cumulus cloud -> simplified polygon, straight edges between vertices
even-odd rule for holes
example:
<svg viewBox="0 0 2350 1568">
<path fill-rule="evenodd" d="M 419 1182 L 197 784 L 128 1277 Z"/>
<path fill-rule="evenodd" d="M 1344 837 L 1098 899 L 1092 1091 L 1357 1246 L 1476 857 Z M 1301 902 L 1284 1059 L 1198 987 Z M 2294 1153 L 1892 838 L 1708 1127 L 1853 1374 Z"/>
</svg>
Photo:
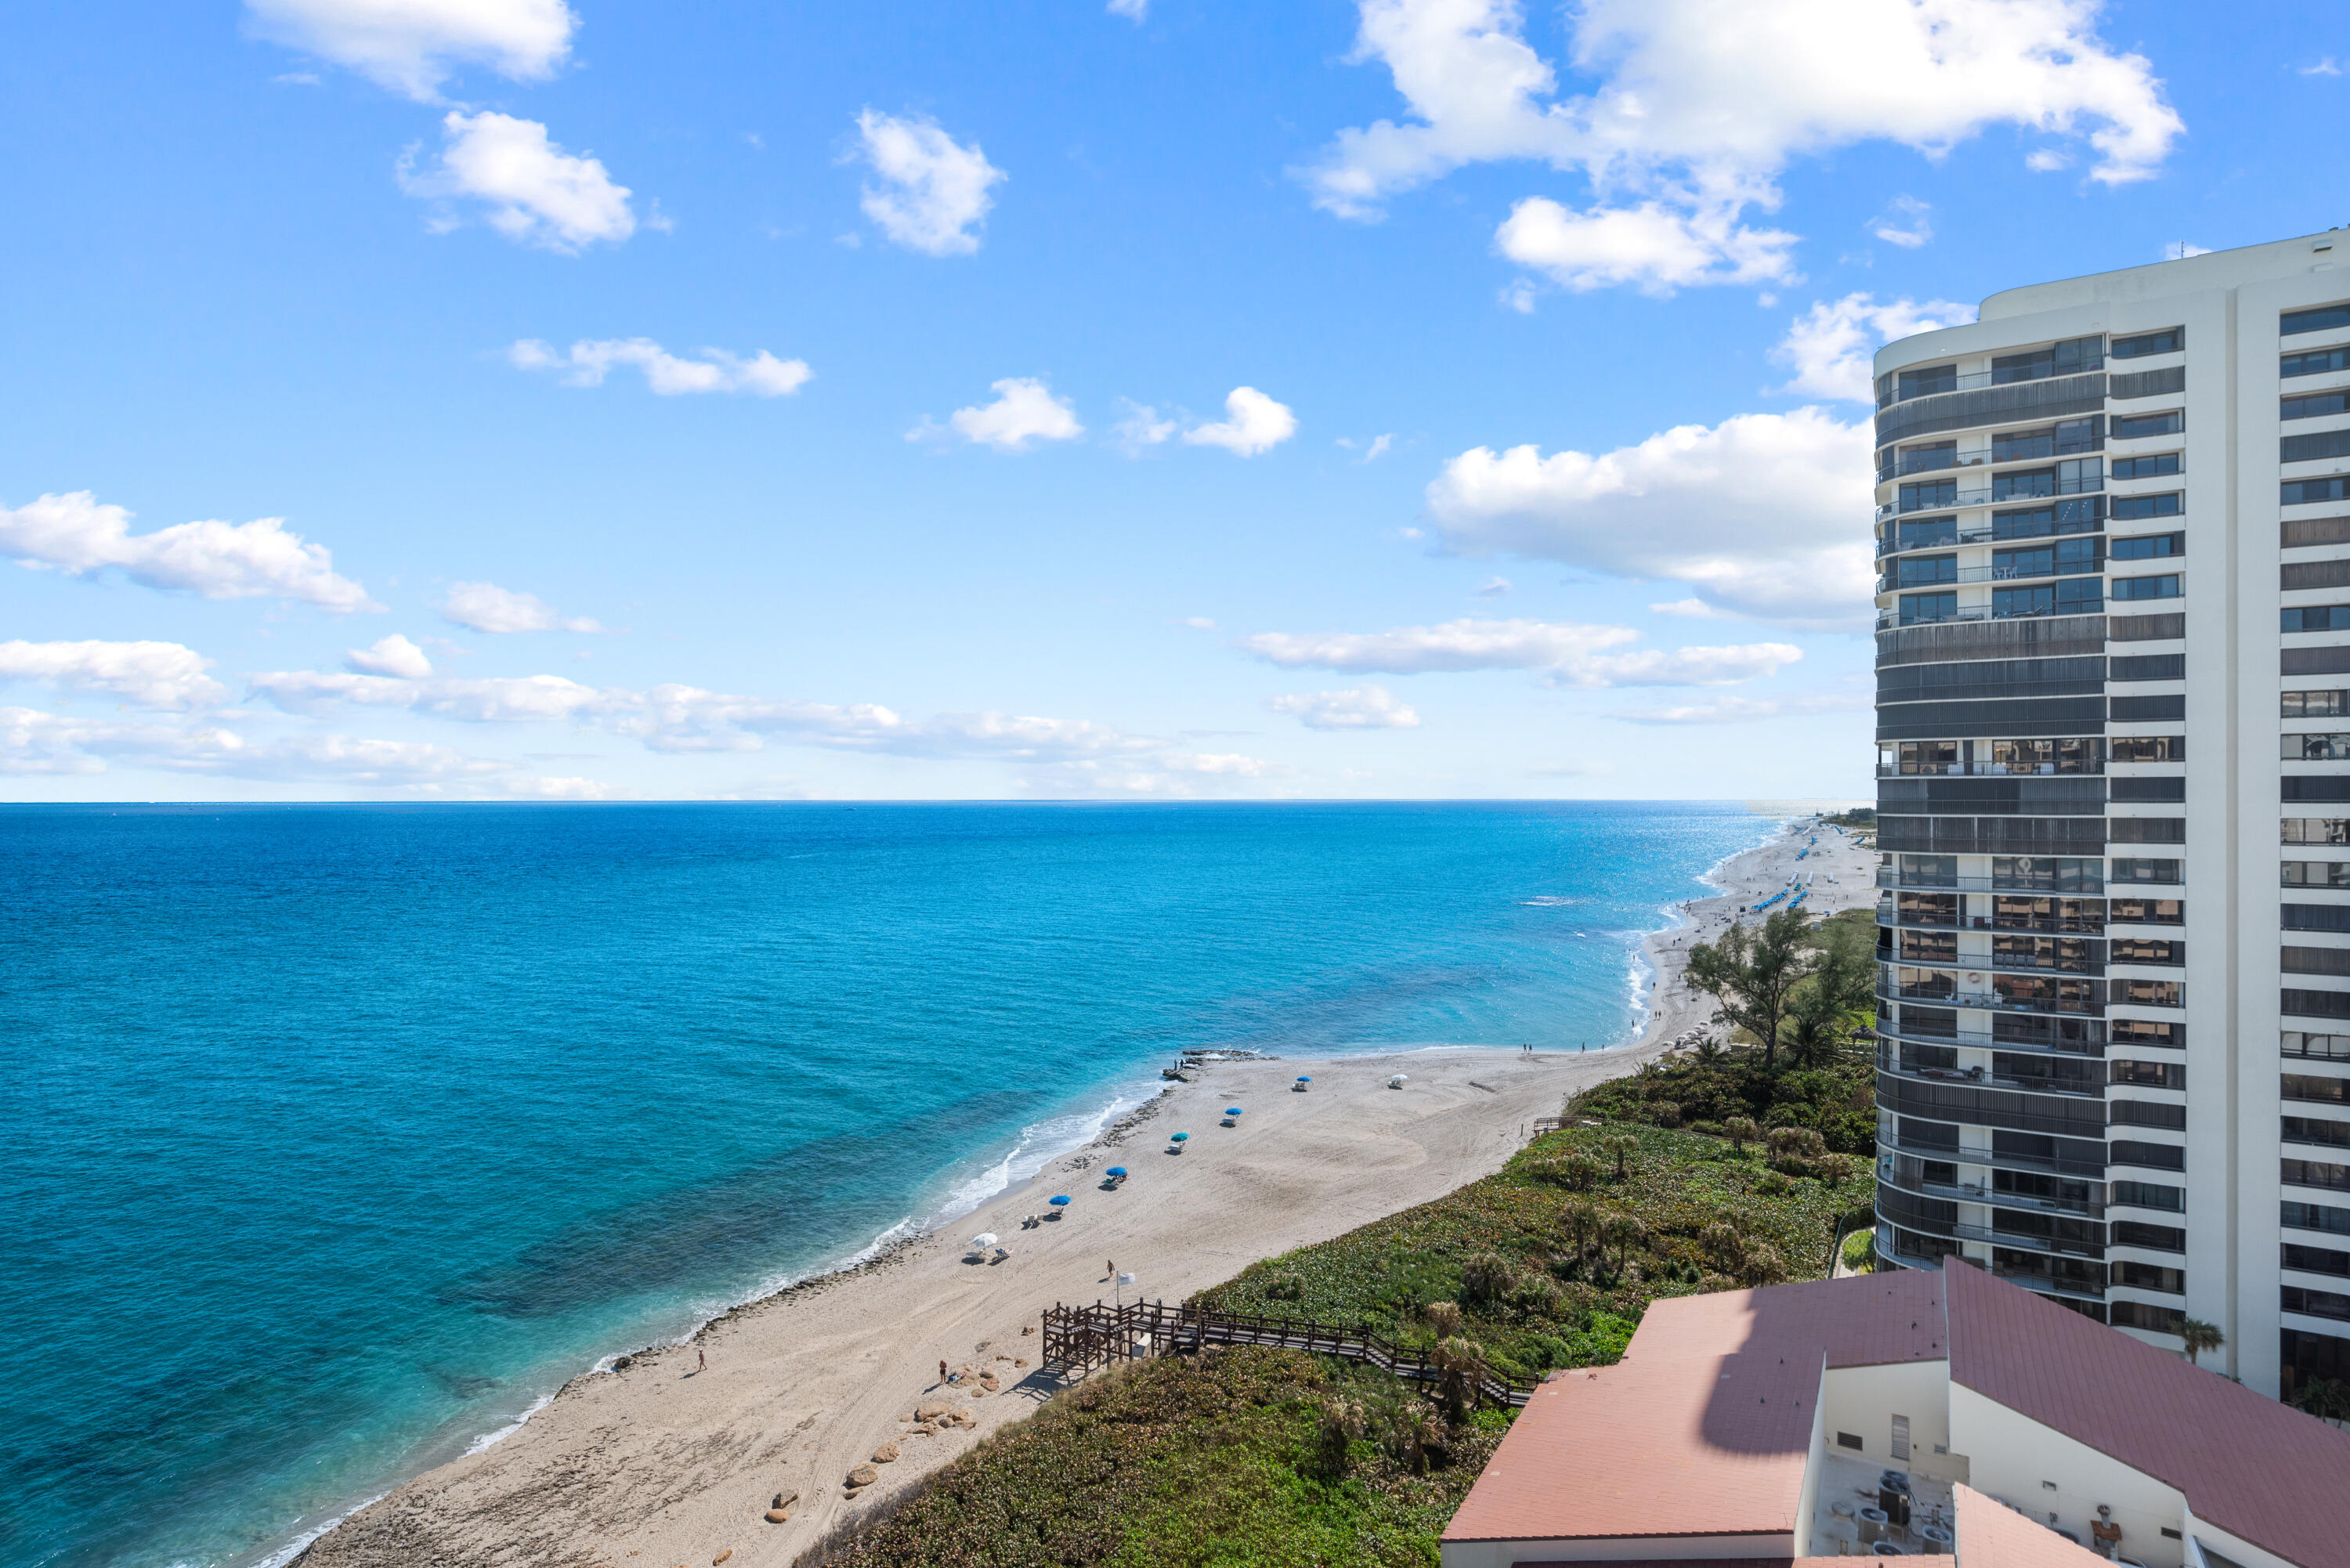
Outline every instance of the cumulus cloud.
<svg viewBox="0 0 2350 1568">
<path fill-rule="evenodd" d="M 0 641 L 0 682 L 14 680 L 39 681 L 68 692 L 106 694 L 148 709 L 180 710 L 210 705 L 226 694 L 224 688 L 203 672 L 213 663 L 181 644 L 158 641 L 28 641 L 19 639 Z"/>
<path fill-rule="evenodd" d="M 1265 706 L 1274 712 L 1294 715 L 1307 728 L 1329 731 L 1415 728 L 1421 722 L 1416 711 L 1387 690 L 1375 684 L 1353 689 L 1280 695 L 1266 700 Z"/>
<path fill-rule="evenodd" d="M 1291 409 L 1253 388 L 1242 385 L 1228 394 L 1225 402 L 1227 417 L 1223 421 L 1199 424 L 1184 432 L 1182 440 L 1189 444 L 1217 446 L 1243 457 L 1257 455 L 1293 437 L 1298 425 Z"/>
<path fill-rule="evenodd" d="M 863 187 L 861 205 L 865 213 L 894 244 L 934 256 L 970 254 L 979 249 L 978 228 L 993 203 L 991 189 L 1009 177 L 987 161 L 979 144 L 961 145 L 927 118 L 885 116 L 868 108 L 858 116 L 861 156 L 879 182 Z"/>
<path fill-rule="evenodd" d="M 1549 685 L 1583 688 L 1724 684 L 1765 676 L 1802 658 L 1801 649 L 1783 643 L 1617 651 L 1640 636 L 1631 628 L 1593 624 L 1473 618 L 1372 633 L 1262 633 L 1238 639 L 1236 646 L 1277 667 L 1399 674 L 1512 669 L 1535 671 Z"/>
<path fill-rule="evenodd" d="M 259 36 L 357 70 L 384 87 L 426 102 L 437 99 L 439 87 L 463 64 L 483 64 L 512 80 L 545 80 L 566 60 L 576 19 L 562 0 L 246 0 L 249 30 Z"/>
<path fill-rule="evenodd" d="M 442 119 L 443 143 L 436 167 L 419 173 L 412 147 L 400 161 L 397 177 L 407 194 L 438 203 L 432 226 L 444 233 L 461 222 L 452 202 L 478 202 L 487 223 L 511 240 L 571 254 L 596 242 L 620 243 L 632 235 L 639 223 L 629 205 L 630 190 L 614 182 L 598 158 L 568 152 L 551 140 L 545 124 L 488 111 L 470 115 L 452 110 Z"/>
<path fill-rule="evenodd" d="M 115 764 L 192 774 L 278 783 L 321 783 L 425 796 L 535 794 L 534 784 L 511 763 L 478 758 L 434 743 L 376 740 L 338 734 L 300 735 L 261 741 L 224 726 L 119 722 L 51 714 L 30 709 L 0 707 L 0 774 L 95 774 Z"/>
<path fill-rule="evenodd" d="M 1119 405 L 1124 410 L 1123 417 L 1111 427 L 1113 442 L 1129 456 L 1138 455 L 1143 449 L 1163 443 L 1176 436 L 1180 427 L 1176 419 L 1161 418 L 1157 408 L 1120 398 Z"/>
<path fill-rule="evenodd" d="M 1771 351 L 1773 359 L 1794 369 L 1794 378 L 1780 391 L 1873 404 L 1872 355 L 1881 344 L 1915 334 L 1972 322 L 1976 317 L 1975 306 L 1945 300 L 1916 301 L 1904 297 L 1880 302 L 1869 293 L 1852 293 L 1835 302 L 1821 301 L 1792 322 L 1783 340 Z"/>
<path fill-rule="evenodd" d="M 423 649 L 401 634 L 390 634 L 367 649 L 348 650 L 345 660 L 346 668 L 356 673 L 415 680 L 429 677 L 433 670 Z"/>
<path fill-rule="evenodd" d="M 1594 84 L 1587 93 L 1561 96 L 1555 68 L 1526 41 L 1516 0 L 1361 0 L 1354 61 L 1385 66 L 1409 113 L 1342 132 L 1302 174 L 1317 205 L 1345 217 L 1375 218 L 1386 199 L 1475 161 L 1529 161 L 1583 174 L 1602 203 L 1584 213 L 1519 206 L 1505 242 L 1550 259 L 1537 263 L 1572 287 L 1632 280 L 1652 288 L 1772 276 L 1785 265 L 1786 237 L 1742 227 L 1742 213 L 1778 205 L 1778 177 L 1790 159 L 1868 140 L 1889 140 L 1934 156 L 1994 125 L 2019 125 L 2050 140 L 2038 151 L 2085 142 L 2096 160 L 2092 177 L 2112 184 L 2150 177 L 2184 129 L 2145 57 L 2114 50 L 2096 35 L 2097 0 L 1790 0 L 1768 6 L 1723 5 L 1721 0 L 1594 0 L 1571 13 L 1566 63 Z"/>
<path fill-rule="evenodd" d="M 1107 9 L 1108 14 L 1127 17 L 1139 25 L 1147 20 L 1149 0 L 1107 0 Z"/>
<path fill-rule="evenodd" d="M 276 597 L 337 611 L 380 610 L 359 585 L 333 572 L 330 552 L 286 530 L 281 518 L 262 518 L 240 525 L 215 520 L 191 522 L 139 536 L 129 532 L 132 514 L 120 506 L 99 504 L 88 491 L 42 496 L 20 508 L 0 508 L 0 552 L 29 566 L 90 577 L 113 568 L 143 587 L 191 592 L 213 600 Z"/>
<path fill-rule="evenodd" d="M 1674 211 L 1658 202 L 1577 213 L 1546 197 L 1521 200 L 1495 234 L 1495 246 L 1503 255 L 1575 291 L 1628 284 L 1660 296 L 1679 286 L 1785 280 L 1793 275 L 1792 248 L 1799 236 L 1780 231 L 1751 229 L 1736 224 L 1731 208 L 1718 206 L 1697 212 Z M 1523 311 L 1532 309 L 1531 294 L 1504 301 Z"/>
<path fill-rule="evenodd" d="M 1428 508 L 1450 552 L 1471 556 L 1503 553 L 1569 563 L 1624 577 L 1686 583 L 1711 607 L 1793 626 L 1843 629 L 1860 623 L 1872 600 L 1873 565 L 1865 521 L 1873 497 L 1871 431 L 1865 419 L 1848 425 L 1815 407 L 1781 414 L 1740 414 L 1715 426 L 1682 425 L 1604 454 L 1565 450 L 1546 456 L 1534 444 L 1501 452 L 1480 446 L 1451 459 L 1427 490 Z"/>
<path fill-rule="evenodd" d="M 565 353 L 536 338 L 518 340 L 507 351 L 506 358 L 517 369 L 560 372 L 564 385 L 585 388 L 600 386 L 613 367 L 627 366 L 641 370 L 652 393 L 662 396 L 720 392 L 774 397 L 795 395 L 814 375 L 804 359 L 779 359 L 764 348 L 747 358 L 712 347 L 696 349 L 691 359 L 672 355 L 650 338 L 576 341 Z"/>
<path fill-rule="evenodd" d="M 596 634 L 603 629 L 598 622 L 586 618 L 563 618 L 553 607 L 531 594 L 506 589 L 487 582 L 460 582 L 452 584 L 439 610 L 447 621 L 482 633 L 504 634 L 553 630 Z"/>
<path fill-rule="evenodd" d="M 1075 440 L 1085 432 L 1068 400 L 1055 396 L 1042 379 L 1008 378 L 990 383 L 997 396 L 993 402 L 955 410 L 943 431 L 927 421 L 907 433 L 910 441 L 944 437 L 1014 452 L 1027 451 L 1032 442 Z"/>
<path fill-rule="evenodd" d="M 1474 597 L 1495 598 L 1505 597 L 1513 591 L 1513 586 L 1507 578 L 1497 576 L 1491 578 L 1473 591 Z"/>
<path fill-rule="evenodd" d="M 1903 248 L 1920 248 L 1932 238 L 1929 204 L 1904 194 L 1896 198 L 1885 213 L 1871 221 L 1870 231 L 1878 239 Z"/>
</svg>

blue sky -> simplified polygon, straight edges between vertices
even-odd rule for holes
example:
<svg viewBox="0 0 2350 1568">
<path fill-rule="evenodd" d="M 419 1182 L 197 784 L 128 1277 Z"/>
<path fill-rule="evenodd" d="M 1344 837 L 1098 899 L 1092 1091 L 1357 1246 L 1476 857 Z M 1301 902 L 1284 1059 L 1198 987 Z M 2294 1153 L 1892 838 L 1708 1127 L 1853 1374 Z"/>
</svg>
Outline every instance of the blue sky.
<svg viewBox="0 0 2350 1568">
<path fill-rule="evenodd" d="M 2340 5 L 2202 6 L 2028 0 L 1599 0 L 1574 11 L 1461 0 L 1235 5 L 1188 0 L 672 7 L 596 0 L 224 0 L 16 9 L 0 19 L 1 145 L 16 222 L 0 305 L 9 366 L 0 460 L 0 784 L 8 799 L 1430 796 L 1859 796 L 1868 793 L 1867 445 L 1856 369 L 1886 337 L 1959 319 L 1997 288 L 2350 223 L 2341 151 L 2350 24 Z"/>
</svg>

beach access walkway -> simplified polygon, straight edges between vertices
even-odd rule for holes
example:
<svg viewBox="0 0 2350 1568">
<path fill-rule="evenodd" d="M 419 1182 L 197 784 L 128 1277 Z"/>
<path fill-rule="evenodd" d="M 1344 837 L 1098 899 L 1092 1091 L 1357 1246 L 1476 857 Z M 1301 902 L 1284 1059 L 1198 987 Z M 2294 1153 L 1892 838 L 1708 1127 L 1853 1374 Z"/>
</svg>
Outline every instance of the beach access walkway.
<svg viewBox="0 0 2350 1568">
<path fill-rule="evenodd" d="M 1114 1305 L 1097 1302 L 1088 1306 L 1055 1305 L 1043 1315 L 1042 1355 L 1044 1368 L 1069 1377 L 1113 1362 L 1198 1349 L 1209 1344 L 1249 1344 L 1305 1351 L 1372 1365 L 1399 1378 L 1430 1387 L 1441 1384 L 1451 1372 L 1420 1350 L 1399 1346 L 1364 1329 L 1147 1302 Z M 1506 1377 L 1479 1362 L 1472 1376 L 1476 1402 L 1503 1407 L 1523 1407 L 1541 1380 Z"/>
</svg>

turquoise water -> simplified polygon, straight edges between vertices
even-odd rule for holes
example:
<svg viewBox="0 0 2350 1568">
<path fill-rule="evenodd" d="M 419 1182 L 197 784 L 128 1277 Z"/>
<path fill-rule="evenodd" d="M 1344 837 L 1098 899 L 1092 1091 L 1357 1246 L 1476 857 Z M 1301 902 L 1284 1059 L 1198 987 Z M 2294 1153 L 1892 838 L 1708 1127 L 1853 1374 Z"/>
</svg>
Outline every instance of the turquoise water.
<svg viewBox="0 0 2350 1568">
<path fill-rule="evenodd" d="M 264 1560 L 399 1477 L 501 1428 L 596 1358 L 684 1330 L 725 1305 L 967 1205 L 1086 1136 L 1180 1046 L 1225 1045 L 1298 1054 L 1441 1044 L 1596 1045 L 1631 1032 L 1637 940 L 1711 867 L 1772 826 L 1734 805 L 1647 805 L 0 807 L 0 1307 L 16 1346 L 0 1437 L 0 1560 L 12 1564 L 207 1564 Z"/>
</svg>

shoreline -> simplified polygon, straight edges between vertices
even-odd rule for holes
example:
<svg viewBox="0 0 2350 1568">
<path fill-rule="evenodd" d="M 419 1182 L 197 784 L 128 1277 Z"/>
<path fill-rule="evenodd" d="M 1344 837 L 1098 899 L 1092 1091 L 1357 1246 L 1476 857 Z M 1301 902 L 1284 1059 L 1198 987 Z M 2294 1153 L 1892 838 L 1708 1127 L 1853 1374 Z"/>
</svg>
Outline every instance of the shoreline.
<svg viewBox="0 0 2350 1568">
<path fill-rule="evenodd" d="M 1628 976 L 1633 1028 L 1629 1040 L 1586 1052 L 1544 1051 L 1528 1059 L 1513 1051 L 1436 1043 L 1280 1061 L 1274 1058 L 1211 1064 L 1201 1085 L 1167 1085 L 1151 1094 L 1149 1079 L 1110 1083 L 1096 1111 L 1073 1109 L 1038 1123 L 1064 1120 L 1090 1129 L 1080 1140 L 1047 1152 L 1025 1178 L 1009 1175 L 1026 1162 L 1026 1133 L 1003 1157 L 959 1180 L 949 1175 L 942 1200 L 919 1218 L 911 1213 L 857 1249 L 803 1274 L 771 1276 L 751 1293 L 672 1336 L 603 1358 L 536 1397 L 513 1419 L 466 1439 L 463 1451 L 427 1464 L 328 1521 L 244 1560 L 265 1568 L 392 1562 L 421 1544 L 411 1540 L 380 1555 L 358 1539 L 370 1512 L 395 1511 L 407 1495 L 452 1488 L 456 1469 L 506 1469 L 494 1459 L 529 1443 L 553 1413 L 644 1364 L 702 1350 L 754 1320 L 887 1275 L 920 1252 L 960 1250 L 946 1240 L 959 1221 L 990 1209 L 1017 1203 L 1052 1177 L 1085 1171 L 1102 1151 L 1121 1147 L 1186 1086 L 1213 1096 L 1232 1091 L 1204 1087 L 1236 1068 L 1377 1066 L 1412 1074 L 1426 1063 L 1574 1064 L 1573 1089 L 1625 1074 L 1669 1049 L 1700 1006 L 1678 987 L 1689 937 L 1783 885 L 1801 840 L 1783 822 L 1764 842 L 1725 857 L 1700 877 L 1723 892 L 1658 908 L 1664 923 L 1633 946 Z M 785 1562 L 845 1514 L 813 1509 L 804 1501 L 792 1523 L 720 1543 L 745 1563 Z M 1846 856 L 1819 853 L 1853 843 L 1823 829 L 1822 843 L 1803 867 L 1835 870 L 1838 883 L 1819 882 L 1807 904 L 1825 913 L 1874 898 L 1869 856 L 1855 852 L 1857 875 L 1845 871 Z M 1458 1173 L 1440 1186 L 1268 1250 L 1241 1253 L 1230 1266 L 1189 1288 L 1217 1282 L 1247 1263 L 1440 1195 L 1498 1167 L 1522 1138 L 1499 1150 L 1487 1167 Z M 448 1562 L 509 1560 L 497 1548 L 504 1537 L 460 1528 L 470 1540 Z M 900 1461 L 868 1492 L 897 1490 L 931 1467 Z M 556 1561 L 606 1564 L 595 1546 L 575 1535 Z M 1557 1111 L 1565 1083 L 1545 1106 L 1523 1109 L 1522 1120 Z M 780 1535 L 797 1543 L 772 1559 L 765 1538 Z M 978 1192 L 987 1172 L 1005 1171 L 1005 1185 Z M 823 1511 L 822 1527 L 803 1536 L 798 1521 Z M 808 1499 L 826 1496 L 823 1488 L 800 1487 Z M 616 1565 L 629 1552 L 615 1550 L 608 1560 Z M 1643 966 L 1654 979 L 1653 988 L 1641 985 Z"/>
<path fill-rule="evenodd" d="M 1045 1305 L 1113 1294 L 1102 1257 L 1143 1275 L 1133 1293 L 1171 1301 L 1231 1276 L 1250 1263 L 1433 1199 L 1496 1169 L 1570 1093 L 1631 1070 L 1649 1054 L 1634 1046 L 1580 1053 L 1428 1046 L 1395 1054 L 1213 1063 L 1192 1083 L 1173 1085 L 969 1215 L 1013 1251 L 1005 1265 L 968 1264 L 950 1226 L 900 1239 L 862 1263 L 811 1276 L 719 1314 L 677 1343 L 648 1347 L 575 1377 L 505 1439 L 411 1477 L 310 1542 L 293 1560 L 304 1568 L 528 1561 L 597 1568 L 664 1568 L 732 1551 L 733 1563 L 782 1566 L 876 1495 L 894 1495 L 968 1449 L 973 1438 L 1024 1415 L 1061 1386 L 1038 1369 L 1033 1325 Z M 972 1425 L 910 1438 L 904 1417 L 936 1387 L 939 1360 L 998 1371 L 1000 1393 L 969 1392 Z M 883 1443 L 902 1441 L 902 1455 L 852 1502 L 840 1479 Z M 1072 1194 L 1071 1220 L 1021 1226 L 1055 1189 Z M 1121 1158 L 1136 1173 L 1118 1192 L 1101 1191 L 1097 1171 Z M 801 1494 L 788 1523 L 760 1518 L 776 1493 Z M 1159 1131 L 1191 1130 L 1188 1158 L 1160 1153 Z M 1219 1127 L 1224 1103 L 1248 1106 L 1242 1128 Z M 1283 1092 L 1301 1070 L 1316 1080 L 1306 1095 Z M 1409 1080 L 1401 1093 L 1385 1086 L 1396 1071 Z"/>
</svg>

